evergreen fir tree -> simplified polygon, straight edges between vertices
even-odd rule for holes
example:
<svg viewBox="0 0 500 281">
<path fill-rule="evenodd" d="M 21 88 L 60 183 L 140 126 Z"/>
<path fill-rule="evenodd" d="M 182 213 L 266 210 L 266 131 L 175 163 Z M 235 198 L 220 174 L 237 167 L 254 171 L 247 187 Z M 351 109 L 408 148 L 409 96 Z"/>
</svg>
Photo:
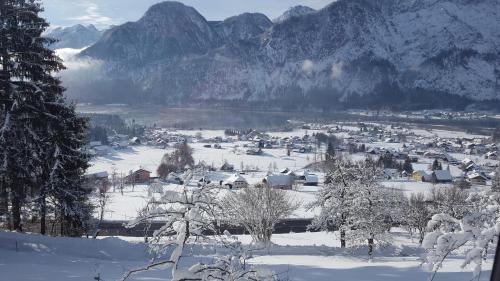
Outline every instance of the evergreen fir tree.
<svg viewBox="0 0 500 281">
<path fill-rule="evenodd" d="M 435 159 L 431 166 L 431 170 L 434 171 L 438 170 L 442 170 L 442 164 L 437 160 L 439 159 Z"/>
<path fill-rule="evenodd" d="M 495 174 L 492 180 L 492 191 L 496 192 L 500 192 L 500 167 L 496 169 Z"/>
<path fill-rule="evenodd" d="M 414 170 L 413 169 L 411 161 L 412 160 L 408 157 L 406 157 L 402 167 L 402 170 L 406 172 L 408 175 L 412 174 Z"/>
<path fill-rule="evenodd" d="M 0 194 L 2 198 L 1 205 L 8 208 L 12 228 L 22 232 L 22 206 L 28 199 L 36 204 L 40 211 L 42 233 L 45 233 L 45 220 L 47 209 L 47 197 L 63 194 L 66 201 L 86 203 L 86 196 L 79 191 L 77 195 L 71 191 L 79 188 L 81 176 L 87 167 L 87 160 L 82 151 L 87 121 L 76 116 L 74 108 L 66 104 L 63 95 L 64 90 L 59 79 L 52 75 L 65 68 L 60 59 L 47 46 L 54 41 L 41 36 L 48 26 L 47 22 L 38 16 L 42 9 L 36 0 L 4 0 L 0 5 L 0 61 L 1 65 L 0 82 L 0 156 L 2 160 L 0 167 Z M 11 200 L 6 203 L 6 196 Z"/>
<path fill-rule="evenodd" d="M 335 157 L 335 150 L 333 145 L 332 142 L 329 142 L 327 148 L 327 150 L 325 156 L 325 160 L 329 162 L 332 161 L 334 161 Z"/>
</svg>

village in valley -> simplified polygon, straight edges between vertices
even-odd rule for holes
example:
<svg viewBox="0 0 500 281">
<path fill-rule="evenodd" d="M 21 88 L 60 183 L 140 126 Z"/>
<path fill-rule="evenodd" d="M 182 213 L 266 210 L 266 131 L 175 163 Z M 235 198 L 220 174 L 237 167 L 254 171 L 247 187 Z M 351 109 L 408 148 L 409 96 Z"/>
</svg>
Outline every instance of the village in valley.
<svg viewBox="0 0 500 281">
<path fill-rule="evenodd" d="M 292 217 L 312 220 L 319 212 L 315 208 L 305 208 L 315 197 L 318 190 L 324 183 L 326 170 L 323 164 L 328 157 L 339 157 L 356 161 L 372 158 L 383 171 L 381 181 L 386 188 L 403 191 L 406 196 L 419 193 L 429 194 L 435 189 L 455 187 L 468 190 L 480 191 L 490 189 L 498 164 L 498 136 L 473 134 L 443 129 L 422 129 L 410 124 L 400 125 L 364 122 L 339 122 L 330 124 L 302 123 L 296 122 L 285 131 L 245 130 L 185 130 L 151 127 L 145 127 L 141 135 L 132 136 L 120 134 L 108 135 L 106 145 L 99 141 L 92 141 L 87 147 L 94 157 L 86 179 L 98 186 L 104 186 L 112 192 L 104 216 L 104 220 L 117 221 L 132 220 L 144 206 L 153 192 L 162 193 L 183 184 L 182 175 L 186 168 L 192 169 L 194 176 L 188 185 L 195 188 L 208 183 L 220 186 L 222 194 L 264 183 L 270 188 L 287 190 L 293 198 L 301 204 Z M 193 166 L 174 170 L 162 176 L 157 173 L 165 154 L 171 153 L 179 144 L 187 144 L 192 150 Z"/>
</svg>

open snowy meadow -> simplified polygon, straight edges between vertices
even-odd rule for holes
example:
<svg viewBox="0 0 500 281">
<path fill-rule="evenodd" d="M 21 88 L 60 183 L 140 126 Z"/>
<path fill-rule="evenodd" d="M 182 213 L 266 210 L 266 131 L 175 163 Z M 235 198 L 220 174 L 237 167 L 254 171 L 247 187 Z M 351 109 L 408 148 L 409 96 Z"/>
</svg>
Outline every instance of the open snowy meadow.
<svg viewBox="0 0 500 281">
<path fill-rule="evenodd" d="M 429 273 L 421 265 L 421 257 L 424 252 L 415 240 L 410 238 L 407 233 L 398 229 L 392 229 L 394 240 L 391 246 L 383 247 L 376 251 L 374 259 L 369 262 L 365 248 L 350 250 L 341 249 L 336 234 L 323 232 L 316 233 L 276 234 L 272 237 L 273 246 L 268 250 L 257 250 L 249 262 L 256 265 L 261 265 L 278 273 L 284 280 L 305 281 L 315 280 L 320 281 L 345 280 L 378 281 L 395 280 L 423 281 L 428 279 Z M 151 258 L 146 245 L 142 243 L 140 238 L 121 237 L 103 238 L 98 240 L 71 238 L 50 238 L 37 235 L 27 235 L 1 232 L 0 237 L 0 280 L 8 280 L 1 276 L 16 276 L 15 280 L 32 281 L 88 281 L 100 276 L 101 280 L 118 280 L 128 271 L 148 264 Z M 434 280 L 447 281 L 470 280 L 472 276 L 469 267 L 462 269 L 463 255 L 457 253 L 447 260 Z M 168 280 L 171 274 L 169 269 L 155 269 L 131 276 L 129 280 L 141 281 L 148 280 Z M 194 248 L 189 251 L 189 259 L 194 261 L 214 255 L 216 250 Z M 485 269 L 479 280 L 489 280 L 492 256 L 490 255 L 484 266 Z M 237 236 L 244 243 L 251 243 L 250 236 Z"/>
</svg>

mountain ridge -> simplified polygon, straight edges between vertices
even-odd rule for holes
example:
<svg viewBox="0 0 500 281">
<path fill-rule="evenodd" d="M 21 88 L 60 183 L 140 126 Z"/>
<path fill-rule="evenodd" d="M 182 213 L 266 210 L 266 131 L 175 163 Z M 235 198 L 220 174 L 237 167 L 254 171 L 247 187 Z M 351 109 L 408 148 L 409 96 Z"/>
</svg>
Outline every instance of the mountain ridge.
<svg viewBox="0 0 500 281">
<path fill-rule="evenodd" d="M 79 49 L 90 46 L 98 41 L 102 33 L 95 26 L 91 24 L 86 26 L 79 24 L 67 27 L 57 27 L 53 29 L 47 31 L 44 36 L 55 39 L 58 41 L 48 46 L 52 49 L 71 48 L 75 49 Z"/>
<path fill-rule="evenodd" d="M 134 36 L 126 34 L 120 40 L 133 53 L 118 60 L 96 55 L 93 51 L 99 43 L 82 52 L 83 56 L 104 60 L 109 78 L 126 77 L 144 93 L 138 93 L 142 100 L 171 104 L 196 102 L 233 103 L 257 103 L 274 102 L 284 107 L 301 105 L 306 106 L 369 106 L 373 105 L 440 106 L 450 105 L 461 107 L 471 103 L 499 99 L 500 55 L 497 50 L 500 44 L 500 31 L 493 27 L 500 25 L 500 15 L 493 12 L 500 9 L 500 3 L 494 0 L 455 1 L 441 0 L 339 0 L 318 11 L 291 17 L 267 27 L 265 23 L 254 30 L 256 24 L 243 21 L 247 33 L 236 32 L 237 36 L 221 36 L 214 27 L 222 23 L 207 22 L 198 12 L 192 24 L 201 29 L 207 29 L 207 34 L 193 40 L 205 47 L 191 53 L 189 41 L 176 56 L 162 55 L 141 63 L 129 57 L 148 57 L 148 48 L 134 48 L 125 43 Z M 193 8 L 178 3 L 174 5 L 184 12 Z M 189 30 L 187 34 L 198 34 Z M 175 26 L 183 25 L 176 21 Z M 173 35 L 167 32 L 164 36 Z"/>
</svg>

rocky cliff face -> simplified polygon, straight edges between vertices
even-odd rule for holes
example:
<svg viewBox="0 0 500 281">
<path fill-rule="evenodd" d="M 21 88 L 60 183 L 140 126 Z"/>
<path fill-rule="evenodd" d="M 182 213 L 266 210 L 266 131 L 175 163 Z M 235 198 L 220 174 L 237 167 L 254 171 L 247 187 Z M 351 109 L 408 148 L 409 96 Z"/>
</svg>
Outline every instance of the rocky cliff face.
<svg viewBox="0 0 500 281">
<path fill-rule="evenodd" d="M 137 93 L 143 100 L 168 103 L 202 101 L 243 103 L 272 104 L 284 107 L 306 106 L 323 107 L 348 106 L 382 106 L 386 105 L 406 107 L 433 106 L 441 107 L 462 106 L 473 101 L 499 100 L 500 51 L 500 1 L 492 0 L 339 0 L 318 11 L 290 17 L 272 25 L 263 16 L 247 14 L 218 23 L 209 23 L 193 9 L 178 3 L 166 2 L 153 6 L 140 21 L 123 25 L 106 32 L 98 43 L 84 51 L 82 55 L 104 60 L 108 79 L 125 78 L 142 90 Z"/>
</svg>

